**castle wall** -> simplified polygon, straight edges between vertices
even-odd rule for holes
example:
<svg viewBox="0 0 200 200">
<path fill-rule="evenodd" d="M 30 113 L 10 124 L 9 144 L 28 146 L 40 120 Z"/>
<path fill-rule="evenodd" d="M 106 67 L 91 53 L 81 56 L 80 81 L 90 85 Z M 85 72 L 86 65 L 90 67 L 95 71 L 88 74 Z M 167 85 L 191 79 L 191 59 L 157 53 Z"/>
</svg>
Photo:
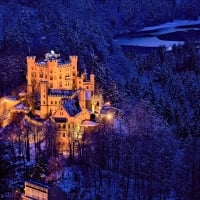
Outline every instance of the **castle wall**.
<svg viewBox="0 0 200 200">
<path fill-rule="evenodd" d="M 52 112 L 50 113 L 54 114 L 61 104 L 61 97 L 57 96 L 54 96 L 48 95 L 48 113 Z"/>
<path fill-rule="evenodd" d="M 27 89 L 30 94 L 32 91 L 31 87 L 29 86 L 33 86 L 33 82 L 37 82 L 35 83 L 38 84 L 42 81 L 48 81 L 49 85 L 50 88 L 71 90 L 76 86 L 75 82 L 77 74 L 77 56 L 70 56 L 69 58 L 70 62 L 65 64 L 59 64 L 57 60 L 49 60 L 46 62 L 39 63 L 35 62 L 35 57 L 27 57 Z"/>
<path fill-rule="evenodd" d="M 46 118 L 48 115 L 48 98 L 47 94 L 48 90 L 48 85 L 47 81 L 42 81 L 40 84 L 40 117 L 42 118 Z"/>
<path fill-rule="evenodd" d="M 67 118 L 67 122 L 65 123 L 58 123 L 57 125 L 58 129 L 57 133 L 56 144 L 57 150 L 62 153 L 68 151 L 69 151 L 70 142 L 74 141 L 81 138 L 83 131 L 83 130 L 81 127 L 82 122 L 85 120 L 89 120 L 90 118 L 90 114 L 87 109 L 83 109 L 82 112 L 81 112 L 74 117 L 66 116 Z M 63 117 L 63 115 L 59 115 L 59 111 L 56 116 L 59 117 Z"/>
</svg>

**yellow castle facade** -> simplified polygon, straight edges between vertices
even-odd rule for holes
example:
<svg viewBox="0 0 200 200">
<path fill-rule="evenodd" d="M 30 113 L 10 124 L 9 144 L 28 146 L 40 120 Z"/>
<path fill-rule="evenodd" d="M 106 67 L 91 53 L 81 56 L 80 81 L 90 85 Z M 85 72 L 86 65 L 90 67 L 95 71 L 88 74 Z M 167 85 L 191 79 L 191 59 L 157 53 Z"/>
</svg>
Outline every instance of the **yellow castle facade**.
<svg viewBox="0 0 200 200">
<path fill-rule="evenodd" d="M 40 118 L 46 119 L 48 116 L 52 116 L 56 123 L 58 129 L 57 133 L 57 137 L 56 144 L 59 151 L 63 152 L 67 150 L 69 146 L 69 138 L 74 137 L 74 140 L 80 136 L 81 128 L 81 123 L 85 120 L 89 120 L 91 115 L 100 104 L 97 99 L 94 95 L 95 81 L 95 77 L 93 73 L 88 76 L 85 70 L 82 74 L 79 74 L 77 67 L 78 60 L 78 56 L 69 56 L 69 61 L 66 62 L 61 59 L 59 54 L 55 54 L 52 50 L 51 53 L 47 53 L 44 60 L 40 62 L 36 62 L 36 57 L 32 56 L 27 56 L 27 93 L 34 101 L 36 104 L 36 96 L 39 103 L 39 109 L 35 109 L 35 113 L 39 114 Z"/>
</svg>

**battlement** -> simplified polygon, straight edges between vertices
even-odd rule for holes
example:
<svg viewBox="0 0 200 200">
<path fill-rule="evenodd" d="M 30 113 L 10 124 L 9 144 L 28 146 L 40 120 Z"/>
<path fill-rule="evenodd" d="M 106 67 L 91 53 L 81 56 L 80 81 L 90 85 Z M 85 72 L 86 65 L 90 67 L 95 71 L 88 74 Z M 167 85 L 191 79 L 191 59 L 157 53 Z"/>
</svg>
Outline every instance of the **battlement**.
<svg viewBox="0 0 200 200">
<path fill-rule="evenodd" d="M 74 56 L 69 56 L 69 61 L 73 64 L 77 64 L 78 60 L 78 56 L 72 55 Z"/>
<path fill-rule="evenodd" d="M 46 62 L 49 63 L 57 63 L 57 59 L 50 59 Z"/>
<path fill-rule="evenodd" d="M 54 50 L 53 52 L 52 50 L 51 53 L 49 53 L 45 54 L 45 58 L 44 61 L 38 62 L 36 62 L 36 56 L 27 56 L 27 62 L 28 66 L 29 64 L 33 65 L 33 64 L 37 67 L 47 67 L 49 64 L 50 66 L 54 65 L 58 67 L 63 68 L 74 66 L 77 66 L 78 58 L 79 57 L 75 55 L 69 56 L 69 60 L 65 62 L 61 59 L 59 58 L 60 56 L 60 54 L 55 54 Z"/>
<path fill-rule="evenodd" d="M 47 67 L 46 63 L 35 63 L 35 66 L 40 67 Z"/>
<path fill-rule="evenodd" d="M 74 59 L 76 59 L 77 61 L 78 57 L 79 56 L 74 55 L 70 55 L 69 58 L 70 61 Z"/>
<path fill-rule="evenodd" d="M 63 68 L 70 67 L 71 63 L 69 61 L 68 63 L 60 64 L 58 64 L 58 68 L 59 67 Z"/>
<path fill-rule="evenodd" d="M 27 59 L 30 60 L 35 60 L 36 58 L 36 56 L 27 56 Z"/>
<path fill-rule="evenodd" d="M 30 63 L 31 65 L 35 63 L 36 56 L 27 56 L 27 62 L 28 66 Z"/>
</svg>

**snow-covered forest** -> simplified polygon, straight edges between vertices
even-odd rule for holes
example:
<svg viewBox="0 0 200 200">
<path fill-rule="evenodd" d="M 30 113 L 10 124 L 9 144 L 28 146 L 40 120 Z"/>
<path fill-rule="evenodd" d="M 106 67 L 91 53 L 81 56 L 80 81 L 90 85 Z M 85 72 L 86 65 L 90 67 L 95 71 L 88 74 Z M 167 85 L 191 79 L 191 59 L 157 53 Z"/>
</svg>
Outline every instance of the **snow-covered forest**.
<svg viewBox="0 0 200 200">
<path fill-rule="evenodd" d="M 132 47 L 121 47 L 112 41 L 118 35 L 135 31 L 149 25 L 153 25 L 178 19 L 197 19 L 200 14 L 199 0 L 183 0 L 179 1 L 171 0 L 61 0 L 52 1 L 48 0 L 38 1 L 25 0 L 7 1 L 1 0 L 0 5 L 0 96 L 15 94 L 23 90 L 26 83 L 26 64 L 25 59 L 27 55 L 35 55 L 41 57 L 52 49 L 61 54 L 64 58 L 76 54 L 79 58 L 79 70 L 86 68 L 89 72 L 94 71 L 96 78 L 96 91 L 101 92 L 106 100 L 111 101 L 112 105 L 122 110 L 124 114 L 117 130 L 112 123 L 103 122 L 93 134 L 86 134 L 78 150 L 78 157 L 71 156 L 67 161 L 61 157 L 55 157 L 54 141 L 55 137 L 54 132 L 55 128 L 53 124 L 47 123 L 40 127 L 31 126 L 22 120 L 24 116 L 17 116 L 11 125 L 0 130 L 0 199 L 8 199 L 6 195 L 21 187 L 23 181 L 31 178 L 56 182 L 66 193 L 66 199 L 79 199 L 83 200 L 92 199 L 125 199 L 129 200 L 136 199 L 158 199 L 162 200 L 169 199 L 198 200 L 200 196 L 200 76 L 200 60 L 199 41 L 186 41 L 184 45 L 173 46 L 171 51 L 166 51 L 165 47 L 160 47 L 146 54 L 137 54 Z M 37 142 L 37 137 L 44 138 L 45 146 Z M 126 128 L 121 127 L 122 122 Z M 58 178 L 53 178 L 56 173 Z"/>
</svg>

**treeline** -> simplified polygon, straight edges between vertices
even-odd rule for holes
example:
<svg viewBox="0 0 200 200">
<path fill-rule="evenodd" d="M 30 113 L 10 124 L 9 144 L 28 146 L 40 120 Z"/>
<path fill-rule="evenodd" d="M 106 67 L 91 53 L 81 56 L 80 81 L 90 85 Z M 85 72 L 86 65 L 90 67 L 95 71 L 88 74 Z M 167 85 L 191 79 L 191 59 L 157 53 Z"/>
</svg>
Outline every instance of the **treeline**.
<svg viewBox="0 0 200 200">
<path fill-rule="evenodd" d="M 148 55 L 139 56 L 126 50 L 126 56 L 132 61 L 132 65 L 135 69 L 135 73 L 130 81 L 127 81 L 126 86 L 126 93 L 133 98 L 140 99 L 146 99 L 152 103 L 159 114 L 164 117 L 168 124 L 169 124 L 173 127 L 176 134 L 182 137 L 186 137 L 189 135 L 199 136 L 200 129 L 200 125 L 198 120 L 200 111 L 198 100 L 200 92 L 199 82 L 200 80 L 200 56 L 198 48 L 194 43 L 187 43 L 182 46 L 174 46 L 171 51 L 167 51 L 163 46 Z"/>
<path fill-rule="evenodd" d="M 198 200 L 199 194 L 200 183 L 198 178 L 200 174 L 199 167 L 200 161 L 199 154 L 200 150 L 199 146 L 200 142 L 199 138 L 193 137 L 189 137 L 185 140 L 181 140 L 177 139 L 170 128 L 155 112 L 152 105 L 145 101 L 139 101 L 129 116 L 128 122 L 130 122 L 130 126 L 124 131 L 123 126 L 118 129 L 114 129 L 111 121 L 103 123 L 95 133 L 86 135 L 80 146 L 79 170 L 74 169 L 74 184 L 71 188 L 71 191 L 67 193 L 69 199 L 120 199 L 118 200 L 131 199 L 161 199 L 159 200 L 171 199 Z M 122 125 L 124 124 L 123 118 L 121 119 Z M 63 177 L 64 180 L 69 177 Z"/>
<path fill-rule="evenodd" d="M 0 148 L 0 186 L 0 199 L 14 199 L 7 196 L 13 194 L 17 195 L 17 192 L 23 192 L 24 185 L 24 181 L 31 179 L 44 180 L 44 173 L 46 178 L 46 176 L 50 175 L 53 169 L 52 165 L 55 165 L 56 161 L 50 163 L 51 159 L 54 159 L 56 154 L 55 144 L 56 132 L 56 127 L 54 123 L 49 119 L 44 122 L 42 126 L 34 125 L 25 119 L 24 114 L 17 114 L 14 118 L 13 122 L 2 130 L 0 139 L 2 144 Z"/>
</svg>

